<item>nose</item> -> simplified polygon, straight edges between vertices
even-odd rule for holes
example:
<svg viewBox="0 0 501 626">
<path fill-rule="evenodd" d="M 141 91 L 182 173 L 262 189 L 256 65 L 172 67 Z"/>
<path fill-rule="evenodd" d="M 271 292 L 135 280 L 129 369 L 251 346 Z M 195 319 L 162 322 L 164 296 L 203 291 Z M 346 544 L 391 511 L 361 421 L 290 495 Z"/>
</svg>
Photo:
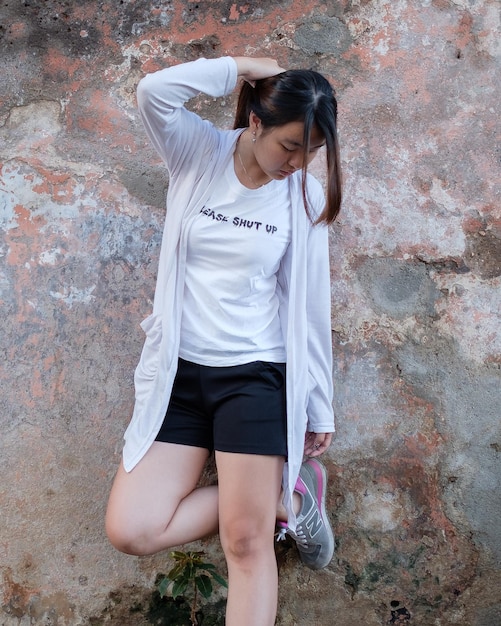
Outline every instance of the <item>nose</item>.
<svg viewBox="0 0 501 626">
<path fill-rule="evenodd" d="M 303 164 L 303 154 L 298 150 L 293 153 L 288 160 L 288 165 L 295 170 L 300 169 L 302 168 Z"/>
</svg>

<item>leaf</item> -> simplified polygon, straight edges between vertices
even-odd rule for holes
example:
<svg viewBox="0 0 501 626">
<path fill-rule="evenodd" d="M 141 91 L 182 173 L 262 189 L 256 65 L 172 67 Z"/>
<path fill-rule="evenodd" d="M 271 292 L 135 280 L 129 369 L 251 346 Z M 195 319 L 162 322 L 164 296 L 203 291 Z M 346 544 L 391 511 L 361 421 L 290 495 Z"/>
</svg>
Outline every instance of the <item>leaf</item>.
<svg viewBox="0 0 501 626">
<path fill-rule="evenodd" d="M 166 594 L 171 581 L 166 577 L 163 577 L 157 586 L 158 591 L 161 597 L 164 597 Z"/>
<path fill-rule="evenodd" d="M 211 572 L 216 570 L 216 566 L 214 564 L 210 563 L 202 563 L 201 566 L 201 568 L 207 571 L 211 571 Z"/>
<path fill-rule="evenodd" d="M 170 553 L 171 558 L 172 558 L 176 561 L 182 561 L 186 560 L 187 556 L 187 553 L 179 551 L 174 551 Z"/>
<path fill-rule="evenodd" d="M 221 576 L 216 572 L 211 572 L 210 574 L 213 579 L 214 580 L 224 587 L 227 588 L 228 586 L 227 581 Z"/>
<path fill-rule="evenodd" d="M 186 566 L 182 563 L 178 562 L 169 572 L 167 575 L 167 578 L 173 581 L 177 579 L 182 574 L 185 567 Z"/>
<path fill-rule="evenodd" d="M 173 584 L 171 592 L 173 599 L 176 599 L 178 596 L 183 595 L 187 588 L 189 583 L 189 579 L 184 578 L 177 579 Z"/>
<path fill-rule="evenodd" d="M 212 593 L 213 587 L 212 589 L 212 584 L 209 576 L 205 575 L 198 575 L 195 579 L 196 585 L 202 596 L 206 599 L 208 599 Z"/>
</svg>

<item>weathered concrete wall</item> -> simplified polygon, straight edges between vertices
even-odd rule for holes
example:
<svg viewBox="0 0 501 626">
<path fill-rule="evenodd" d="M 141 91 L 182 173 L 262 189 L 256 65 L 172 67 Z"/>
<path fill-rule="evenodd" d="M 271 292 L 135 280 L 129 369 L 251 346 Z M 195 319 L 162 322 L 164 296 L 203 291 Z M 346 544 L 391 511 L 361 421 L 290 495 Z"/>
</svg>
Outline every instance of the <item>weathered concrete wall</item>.
<svg viewBox="0 0 501 626">
<path fill-rule="evenodd" d="M 500 382 L 501 342 L 499 329 L 501 256 L 499 79 L 501 67 L 500 6 L 496 0 L 360 0 L 245 3 L 180 0 L 3 2 L 0 8 L 1 91 L 0 96 L 0 279 L 2 323 L 0 501 L 1 625 L 149 624 L 146 614 L 156 574 L 169 566 L 166 555 L 142 559 L 119 555 L 107 545 L 102 526 L 104 507 L 132 404 L 132 376 L 143 339 L 138 324 L 150 310 L 164 209 L 166 177 L 141 128 L 135 108 L 135 85 L 144 72 L 198 56 L 248 53 L 276 56 L 283 66 L 311 66 L 330 75 L 338 90 L 346 198 L 341 218 L 332 231 L 333 330 L 335 339 L 337 438 L 327 458 L 331 476 L 329 508 L 338 539 L 337 557 L 327 571 L 315 573 L 300 567 L 291 546 L 280 546 L 281 588 L 279 623 L 285 626 L 408 623 L 426 626 L 499 626 L 501 622 Z M 218 123 L 230 125 L 233 103 L 200 98 L 196 104 Z M 205 545 L 215 563 L 222 563 L 217 540 Z"/>
</svg>

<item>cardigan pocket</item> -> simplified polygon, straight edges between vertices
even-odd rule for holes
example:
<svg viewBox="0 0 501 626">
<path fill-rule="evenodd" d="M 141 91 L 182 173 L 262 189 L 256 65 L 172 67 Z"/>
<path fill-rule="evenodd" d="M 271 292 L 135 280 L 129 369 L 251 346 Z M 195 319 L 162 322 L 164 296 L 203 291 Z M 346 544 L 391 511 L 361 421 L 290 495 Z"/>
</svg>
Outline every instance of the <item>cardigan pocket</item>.
<svg viewBox="0 0 501 626">
<path fill-rule="evenodd" d="M 160 358 L 160 349 L 162 338 L 162 320 L 160 316 L 151 314 L 140 324 L 146 336 L 145 342 L 142 350 L 141 357 L 136 369 L 134 378 L 136 391 L 136 398 L 138 399 L 150 390 L 150 386 L 157 374 Z"/>
</svg>

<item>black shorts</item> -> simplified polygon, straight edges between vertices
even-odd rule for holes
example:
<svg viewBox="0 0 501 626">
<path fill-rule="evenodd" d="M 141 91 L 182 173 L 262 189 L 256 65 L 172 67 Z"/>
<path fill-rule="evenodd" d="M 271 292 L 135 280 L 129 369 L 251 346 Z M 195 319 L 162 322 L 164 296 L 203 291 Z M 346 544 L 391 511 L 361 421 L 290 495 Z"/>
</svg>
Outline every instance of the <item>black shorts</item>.
<svg viewBox="0 0 501 626">
<path fill-rule="evenodd" d="M 287 456 L 287 436 L 285 386 L 285 364 L 258 361 L 236 366 L 215 367 L 200 365 L 180 359 L 168 408 L 161 428 L 156 438 L 157 441 L 181 444 L 226 452 Z"/>
</svg>

